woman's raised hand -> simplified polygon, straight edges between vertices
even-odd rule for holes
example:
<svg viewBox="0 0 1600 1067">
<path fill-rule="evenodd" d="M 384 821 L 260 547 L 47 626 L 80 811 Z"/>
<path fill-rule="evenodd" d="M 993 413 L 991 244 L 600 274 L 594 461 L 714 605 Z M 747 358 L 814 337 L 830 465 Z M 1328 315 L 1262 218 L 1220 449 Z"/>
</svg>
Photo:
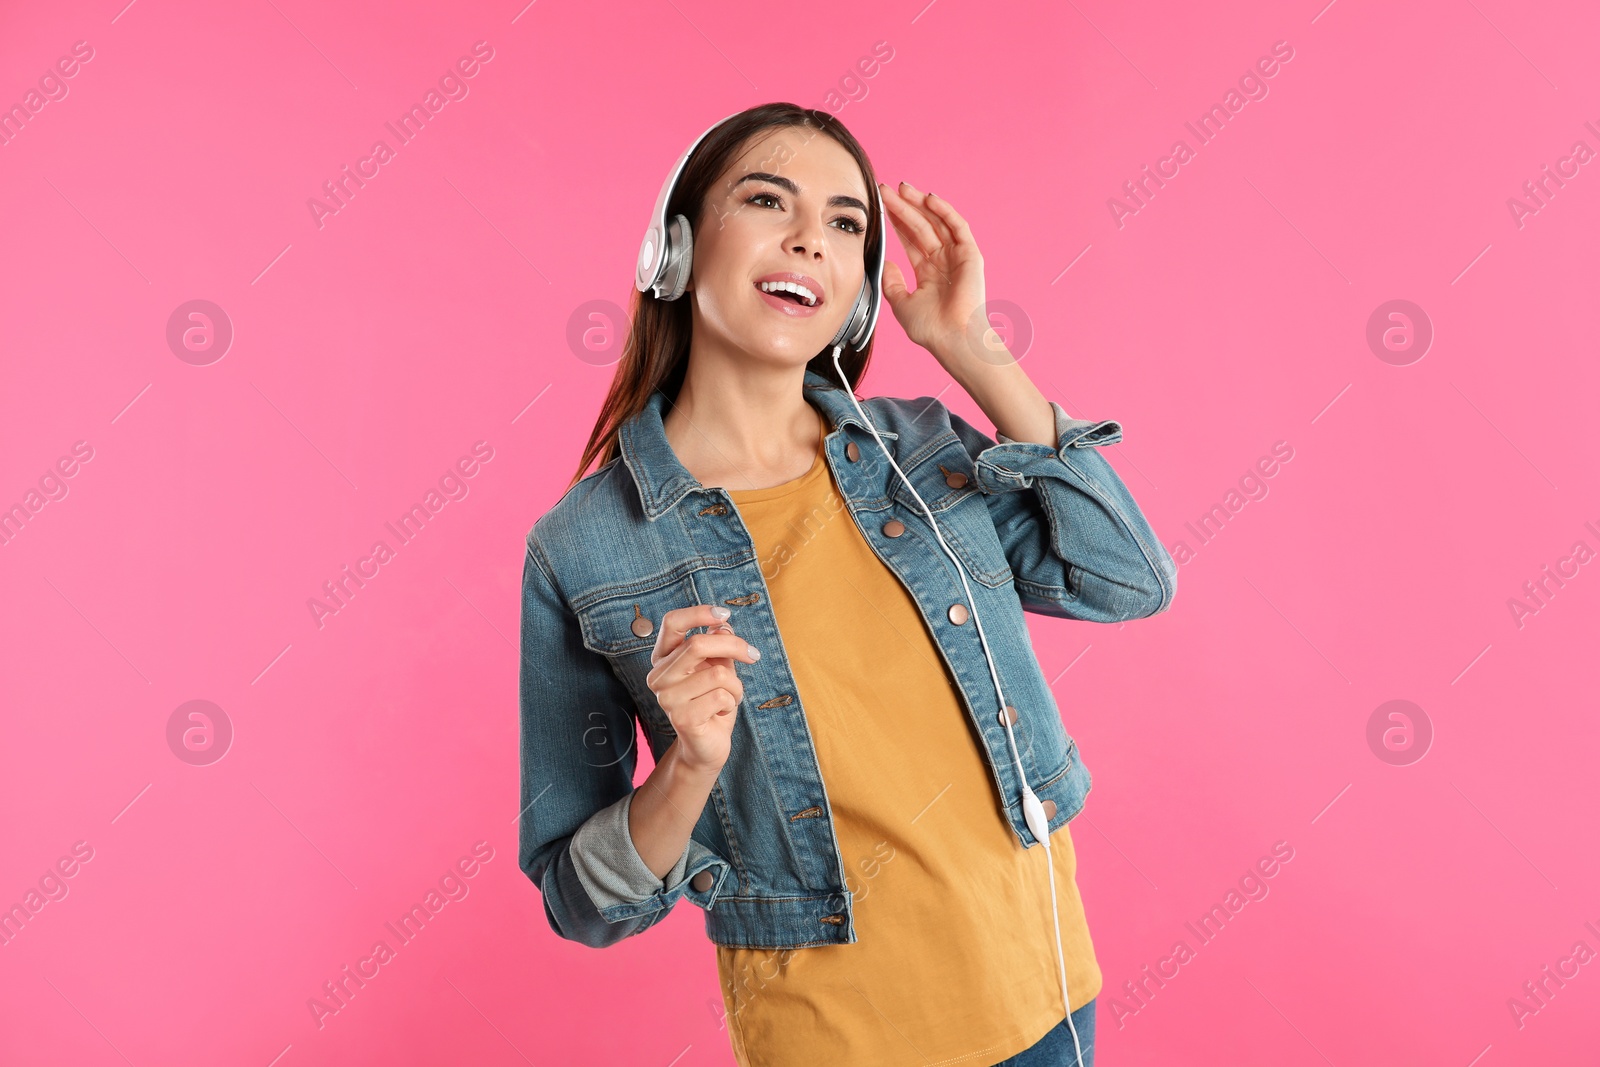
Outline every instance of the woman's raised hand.
<svg viewBox="0 0 1600 1067">
<path fill-rule="evenodd" d="M 755 663 L 761 653 L 735 634 L 727 621 L 729 609 L 709 604 L 669 610 L 662 619 L 646 683 L 669 718 L 676 734 L 680 758 L 689 768 L 717 773 L 728 760 L 737 709 L 743 697 L 743 687 L 733 662 Z M 709 627 L 709 632 L 688 634 L 688 630 Z"/>
<path fill-rule="evenodd" d="M 970 345 L 980 342 L 988 325 L 985 288 L 983 258 L 966 221 L 946 200 L 902 182 L 898 187 L 878 184 L 884 207 L 914 270 L 917 289 L 909 292 L 901 269 L 891 261 L 884 262 L 883 296 L 911 341 L 929 350 L 943 363 L 953 355 L 960 357 Z"/>
</svg>

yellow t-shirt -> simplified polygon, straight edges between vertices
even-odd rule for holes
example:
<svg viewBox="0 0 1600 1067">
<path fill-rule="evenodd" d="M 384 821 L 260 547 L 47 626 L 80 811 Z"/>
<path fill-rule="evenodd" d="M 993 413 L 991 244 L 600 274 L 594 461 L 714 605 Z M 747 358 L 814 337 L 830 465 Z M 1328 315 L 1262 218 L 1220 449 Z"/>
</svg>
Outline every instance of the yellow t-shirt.
<svg viewBox="0 0 1600 1067">
<path fill-rule="evenodd" d="M 929 1067 L 988 1067 L 1031 1046 L 1064 1019 L 1044 849 L 1024 849 L 1007 824 L 977 733 L 914 600 L 862 536 L 834 484 L 821 448 L 809 473 L 776 487 L 729 492 L 754 542 L 819 761 L 854 904 L 858 942 L 787 950 L 716 947 L 732 1051 L 741 1067 Z M 1074 1010 L 1098 995 L 1103 985 L 1075 881 L 1075 852 L 1065 825 L 1051 839 L 1067 981 Z"/>
</svg>

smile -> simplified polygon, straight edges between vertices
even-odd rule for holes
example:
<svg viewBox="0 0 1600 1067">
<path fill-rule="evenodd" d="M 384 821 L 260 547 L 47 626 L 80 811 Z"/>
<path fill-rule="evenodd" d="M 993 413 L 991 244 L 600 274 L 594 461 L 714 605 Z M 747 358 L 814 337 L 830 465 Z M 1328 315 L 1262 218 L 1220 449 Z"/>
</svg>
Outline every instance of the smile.
<svg viewBox="0 0 1600 1067">
<path fill-rule="evenodd" d="M 789 282 L 763 282 L 758 284 L 763 292 L 775 294 L 782 293 L 792 293 L 802 302 L 808 306 L 817 306 L 818 298 L 806 287 L 797 283 Z"/>
<path fill-rule="evenodd" d="M 792 316 L 809 316 L 824 304 L 823 288 L 816 280 L 808 276 L 790 272 L 770 274 L 753 282 L 755 287 L 769 305 Z"/>
</svg>

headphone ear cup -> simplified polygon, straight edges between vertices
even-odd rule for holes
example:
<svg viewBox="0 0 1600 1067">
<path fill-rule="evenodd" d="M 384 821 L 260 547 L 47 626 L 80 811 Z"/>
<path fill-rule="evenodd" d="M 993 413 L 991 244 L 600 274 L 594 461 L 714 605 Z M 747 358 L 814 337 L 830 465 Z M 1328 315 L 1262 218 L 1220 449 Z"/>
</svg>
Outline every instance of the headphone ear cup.
<svg viewBox="0 0 1600 1067">
<path fill-rule="evenodd" d="M 661 300 L 670 302 L 679 299 L 683 294 L 691 273 L 693 245 L 692 229 L 687 217 L 678 213 L 668 223 L 665 241 L 664 262 L 659 286 Z"/>
<path fill-rule="evenodd" d="M 865 340 L 861 335 L 871 309 L 871 282 L 864 282 L 858 294 L 850 314 L 834 339 L 832 345 L 843 345 L 847 343 L 858 351 L 863 345 Z"/>
<path fill-rule="evenodd" d="M 847 343 L 856 351 L 863 350 L 875 331 L 882 304 L 882 278 L 884 263 L 885 246 L 880 235 L 879 245 L 868 256 L 866 276 L 850 316 L 831 344 L 837 347 Z M 874 190 L 874 197 L 878 206 L 881 236 L 888 234 L 889 225 L 880 194 Z"/>
</svg>

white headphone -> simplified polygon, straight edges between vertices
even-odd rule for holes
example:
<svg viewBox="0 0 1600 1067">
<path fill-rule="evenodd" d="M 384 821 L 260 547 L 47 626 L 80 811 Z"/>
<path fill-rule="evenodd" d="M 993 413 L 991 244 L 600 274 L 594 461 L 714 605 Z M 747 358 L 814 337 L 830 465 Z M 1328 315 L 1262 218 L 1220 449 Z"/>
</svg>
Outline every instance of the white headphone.
<svg viewBox="0 0 1600 1067">
<path fill-rule="evenodd" d="M 873 188 L 881 225 L 877 249 L 868 251 L 867 274 L 852 310 L 829 344 L 836 373 L 857 412 L 893 468 L 921 507 L 942 549 L 957 569 L 987 662 L 1001 711 L 1008 707 L 963 565 L 944 540 L 929 507 L 903 472 L 856 397 L 838 361 L 845 343 L 858 352 L 864 348 L 873 332 L 882 304 L 882 275 L 889 224 L 877 188 Z M 693 244 L 690 220 L 681 213 L 667 218 L 667 208 L 688 160 L 703 140 L 725 122 L 726 118 L 706 130 L 685 151 L 662 186 L 641 246 L 636 268 L 636 288 L 666 302 L 682 297 L 691 272 Z M 1060 984 L 1079 1067 L 1083 1062 L 1067 987 L 1047 818 L 1041 802 L 1028 784 L 1014 737 L 1010 716 L 1000 713 L 1022 788 L 1022 803 L 1026 824 L 1046 851 Z"/>
</svg>

